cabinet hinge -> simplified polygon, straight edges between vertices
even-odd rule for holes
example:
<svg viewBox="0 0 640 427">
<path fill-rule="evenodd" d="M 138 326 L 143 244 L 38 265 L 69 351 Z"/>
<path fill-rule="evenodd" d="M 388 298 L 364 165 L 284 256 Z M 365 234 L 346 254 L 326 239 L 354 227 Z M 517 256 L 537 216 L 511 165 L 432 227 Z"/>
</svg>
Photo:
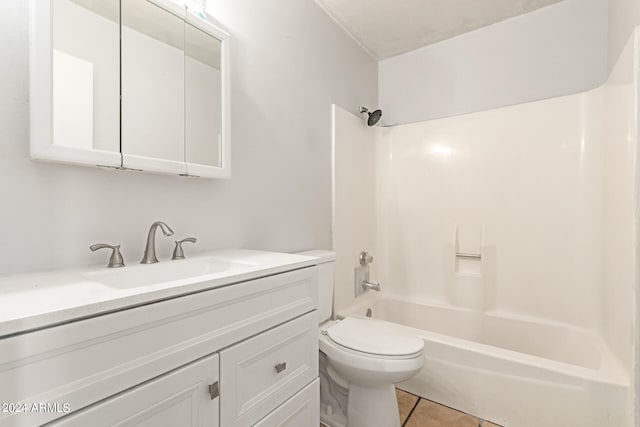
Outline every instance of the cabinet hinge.
<svg viewBox="0 0 640 427">
<path fill-rule="evenodd" d="M 208 386 L 208 388 L 211 400 L 213 400 L 219 397 L 220 392 L 219 391 L 219 382 L 217 381 Z"/>
</svg>

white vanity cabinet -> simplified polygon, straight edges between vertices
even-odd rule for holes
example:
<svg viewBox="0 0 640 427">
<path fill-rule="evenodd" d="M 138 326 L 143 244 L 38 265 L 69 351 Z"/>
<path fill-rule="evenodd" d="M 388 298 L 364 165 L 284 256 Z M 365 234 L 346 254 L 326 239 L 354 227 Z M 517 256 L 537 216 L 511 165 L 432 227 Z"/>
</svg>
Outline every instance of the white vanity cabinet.
<svg viewBox="0 0 640 427">
<path fill-rule="evenodd" d="M 107 426 L 116 425 L 139 426 L 295 426 L 318 425 L 318 405 L 317 268 L 311 266 L 171 298 L 92 317 L 0 338 L 0 402 L 23 403 L 25 412 L 0 412 L 0 426 L 35 426 L 47 423 L 58 426 Z M 50 406 L 40 411 L 30 409 L 43 404 Z M 314 420 L 300 423 L 290 420 Z"/>
</svg>

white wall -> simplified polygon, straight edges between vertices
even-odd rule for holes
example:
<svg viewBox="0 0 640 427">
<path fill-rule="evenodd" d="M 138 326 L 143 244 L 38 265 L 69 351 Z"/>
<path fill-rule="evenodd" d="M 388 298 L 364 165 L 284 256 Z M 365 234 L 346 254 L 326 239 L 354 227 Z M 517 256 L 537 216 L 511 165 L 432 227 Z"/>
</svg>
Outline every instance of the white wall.
<svg viewBox="0 0 640 427">
<path fill-rule="evenodd" d="M 637 196 L 636 174 L 637 136 L 637 78 L 634 74 L 634 54 L 639 50 L 631 37 L 605 85 L 583 93 L 384 129 L 379 149 L 378 181 L 384 183 L 379 192 L 379 247 L 388 263 L 383 280 L 391 293 L 438 303 L 562 322 L 600 332 L 627 372 L 632 368 L 633 330 L 635 204 Z M 482 253 L 482 262 L 471 277 L 456 266 L 455 252 Z M 463 270 L 475 269 L 471 265 L 463 265 Z"/>
<path fill-rule="evenodd" d="M 375 258 L 370 267 L 370 281 L 375 282 L 380 280 L 378 274 L 379 266 L 385 263 L 385 258 L 379 256 L 376 231 L 378 214 L 377 201 L 378 174 L 376 168 L 376 146 L 381 128 L 367 126 L 362 117 L 349 112 L 339 106 L 335 106 L 333 127 L 334 131 L 333 144 L 334 157 L 333 162 L 334 175 L 333 234 L 333 249 L 336 253 L 334 297 L 334 308 L 337 313 L 355 303 L 354 290 L 354 269 L 359 266 L 359 255 L 363 250 L 369 253 Z M 375 293 L 369 292 L 361 298 L 371 298 Z"/>
<path fill-rule="evenodd" d="M 148 226 L 155 220 L 166 220 L 179 238 L 191 235 L 198 237 L 197 250 L 233 247 L 288 251 L 331 246 L 331 103 L 354 107 L 360 104 L 375 105 L 377 98 L 377 65 L 311 0 L 283 0 L 264 2 L 249 0 L 227 0 L 214 2 L 214 14 L 232 34 L 232 101 L 233 175 L 230 181 L 182 179 L 175 177 L 37 163 L 29 160 L 28 77 L 28 23 L 27 2 L 23 0 L 0 1 L 0 81 L 2 85 L 0 104 L 0 239 L 3 247 L 0 258 L 0 274 L 67 267 L 90 263 L 105 264 L 109 254 L 89 252 L 88 245 L 97 242 L 120 243 L 125 256 L 133 263 L 141 259 Z M 166 258 L 174 246 L 172 240 L 158 236 L 159 255 Z"/>
<path fill-rule="evenodd" d="M 382 61 L 379 65 L 379 83 L 380 103 L 386 124 L 407 123 L 478 111 L 584 91 L 602 84 L 606 78 L 607 34 L 607 0 L 566 0 L 538 10 L 411 52 Z"/>
<path fill-rule="evenodd" d="M 385 279 L 393 294 L 440 303 L 566 322 L 598 330 L 600 323 L 599 299 L 602 280 L 602 187 L 604 182 L 602 107 L 590 101 L 601 93 L 576 95 L 396 127 L 385 131 L 382 148 L 390 162 L 387 175 L 378 179 L 388 181 L 388 192 L 380 196 L 386 209 L 383 217 L 388 229 L 388 275 Z M 477 278 L 456 269 L 455 252 L 482 253 L 482 265 L 462 267 L 476 270 Z M 458 248 L 453 244 L 457 229 Z"/>
</svg>

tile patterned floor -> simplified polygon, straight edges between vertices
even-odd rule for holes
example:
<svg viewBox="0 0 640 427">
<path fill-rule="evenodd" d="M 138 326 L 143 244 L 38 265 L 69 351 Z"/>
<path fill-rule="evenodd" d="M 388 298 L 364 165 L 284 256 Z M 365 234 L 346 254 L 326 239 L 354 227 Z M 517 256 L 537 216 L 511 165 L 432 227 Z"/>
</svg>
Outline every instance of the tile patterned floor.
<svg viewBox="0 0 640 427">
<path fill-rule="evenodd" d="M 400 415 L 400 420 L 403 427 L 501 427 L 490 422 L 422 398 L 398 389 L 396 391 Z"/>
<path fill-rule="evenodd" d="M 401 390 L 397 389 L 396 393 L 398 401 L 400 419 L 402 427 L 502 427 L 493 423 L 422 398 Z M 319 427 L 326 427 L 322 423 Z"/>
</svg>

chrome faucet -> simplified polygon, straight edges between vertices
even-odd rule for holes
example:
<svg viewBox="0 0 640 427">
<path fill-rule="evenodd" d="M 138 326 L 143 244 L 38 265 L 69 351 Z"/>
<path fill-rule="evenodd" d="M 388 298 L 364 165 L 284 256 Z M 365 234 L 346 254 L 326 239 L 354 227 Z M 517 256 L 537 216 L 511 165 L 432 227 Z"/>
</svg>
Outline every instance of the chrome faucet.
<svg viewBox="0 0 640 427">
<path fill-rule="evenodd" d="M 160 221 L 157 221 L 152 224 L 149 231 L 144 254 L 141 264 L 151 264 L 159 262 L 156 255 L 155 244 L 155 236 L 157 228 L 160 227 L 162 231 L 165 236 L 170 236 L 174 234 L 173 230 L 165 223 Z"/>
</svg>

